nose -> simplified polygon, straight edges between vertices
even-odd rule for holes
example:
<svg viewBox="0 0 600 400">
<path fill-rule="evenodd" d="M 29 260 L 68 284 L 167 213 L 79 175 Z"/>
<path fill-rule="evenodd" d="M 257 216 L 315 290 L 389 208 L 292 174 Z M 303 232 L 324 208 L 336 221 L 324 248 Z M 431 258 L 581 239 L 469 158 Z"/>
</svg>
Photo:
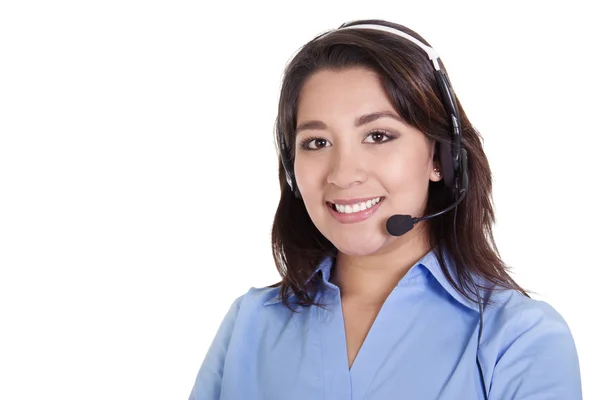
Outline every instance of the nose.
<svg viewBox="0 0 600 400">
<path fill-rule="evenodd" d="M 346 150 L 338 148 L 337 151 L 333 151 L 329 173 L 327 177 L 327 182 L 343 189 L 365 182 L 367 178 L 367 172 L 359 155 L 350 149 L 346 149 Z"/>
</svg>

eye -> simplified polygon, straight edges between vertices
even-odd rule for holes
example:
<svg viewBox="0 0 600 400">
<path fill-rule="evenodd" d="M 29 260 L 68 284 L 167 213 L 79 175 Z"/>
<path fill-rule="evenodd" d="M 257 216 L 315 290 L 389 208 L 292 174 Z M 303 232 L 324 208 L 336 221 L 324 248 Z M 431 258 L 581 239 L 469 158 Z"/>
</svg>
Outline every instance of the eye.
<svg viewBox="0 0 600 400">
<path fill-rule="evenodd" d="M 332 145 L 326 140 L 326 139 L 314 137 L 309 137 L 301 142 L 300 144 L 301 148 L 311 150 L 317 150 L 321 148 L 327 147 Z"/>
<path fill-rule="evenodd" d="M 396 138 L 396 136 L 387 132 L 379 130 L 378 130 L 371 132 L 366 136 L 365 141 L 367 143 L 372 143 L 377 144 L 386 142 L 392 140 Z M 373 138 L 371 139 L 373 140 L 368 140 L 369 137 Z"/>
</svg>

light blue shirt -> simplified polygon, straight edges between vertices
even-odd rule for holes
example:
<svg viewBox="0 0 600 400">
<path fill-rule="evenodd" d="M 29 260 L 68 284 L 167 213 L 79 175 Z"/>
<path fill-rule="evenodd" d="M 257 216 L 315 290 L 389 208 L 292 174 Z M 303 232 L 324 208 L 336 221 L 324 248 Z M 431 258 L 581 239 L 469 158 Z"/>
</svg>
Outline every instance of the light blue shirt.
<svg viewBox="0 0 600 400">
<path fill-rule="evenodd" d="M 189 400 L 307 400 L 396 399 L 423 400 L 436 399 L 467 400 L 484 398 L 476 362 L 479 310 L 477 303 L 471 303 L 454 289 L 444 275 L 432 250 L 413 266 L 395 287 L 383 305 L 350 369 L 349 370 L 339 288 L 329 281 L 333 259 L 327 258 L 318 266 L 327 289 L 318 295 L 328 305 L 326 310 L 312 306 L 294 314 L 282 304 L 278 288 L 252 288 L 234 302 L 224 319 L 199 370 Z M 524 399 L 531 400 L 577 400 L 582 398 L 578 356 L 570 330 L 561 315 L 545 302 L 528 298 L 514 290 L 505 290 L 491 295 L 498 304 L 486 306 L 483 315 L 483 328 L 479 356 L 490 400 Z M 447 263 L 452 275 L 456 276 L 451 263 Z"/>
</svg>

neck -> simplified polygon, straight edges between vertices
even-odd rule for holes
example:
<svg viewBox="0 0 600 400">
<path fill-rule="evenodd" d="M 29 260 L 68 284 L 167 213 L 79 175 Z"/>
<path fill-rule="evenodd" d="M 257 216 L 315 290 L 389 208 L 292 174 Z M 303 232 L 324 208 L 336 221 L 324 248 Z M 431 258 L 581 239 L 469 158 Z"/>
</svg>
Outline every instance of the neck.
<svg viewBox="0 0 600 400">
<path fill-rule="evenodd" d="M 356 301 L 368 306 L 380 306 L 385 300 L 393 289 L 415 263 L 431 250 L 426 239 L 426 235 L 415 228 L 411 232 L 396 239 L 388 246 L 377 253 L 364 256 L 357 256 L 338 253 L 331 281 L 340 288 L 342 299 L 346 301 Z"/>
</svg>

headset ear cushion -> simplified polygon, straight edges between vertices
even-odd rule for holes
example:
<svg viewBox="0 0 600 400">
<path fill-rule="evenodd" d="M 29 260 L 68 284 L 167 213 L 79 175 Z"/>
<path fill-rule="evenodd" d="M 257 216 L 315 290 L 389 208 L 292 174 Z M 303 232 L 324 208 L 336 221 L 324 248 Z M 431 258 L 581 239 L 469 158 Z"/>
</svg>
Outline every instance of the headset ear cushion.
<svg viewBox="0 0 600 400">
<path fill-rule="evenodd" d="M 439 157 L 441 164 L 444 182 L 446 186 L 450 189 L 454 189 L 455 185 L 455 172 L 453 166 L 453 162 L 451 152 L 451 148 L 450 143 L 439 142 Z"/>
</svg>

